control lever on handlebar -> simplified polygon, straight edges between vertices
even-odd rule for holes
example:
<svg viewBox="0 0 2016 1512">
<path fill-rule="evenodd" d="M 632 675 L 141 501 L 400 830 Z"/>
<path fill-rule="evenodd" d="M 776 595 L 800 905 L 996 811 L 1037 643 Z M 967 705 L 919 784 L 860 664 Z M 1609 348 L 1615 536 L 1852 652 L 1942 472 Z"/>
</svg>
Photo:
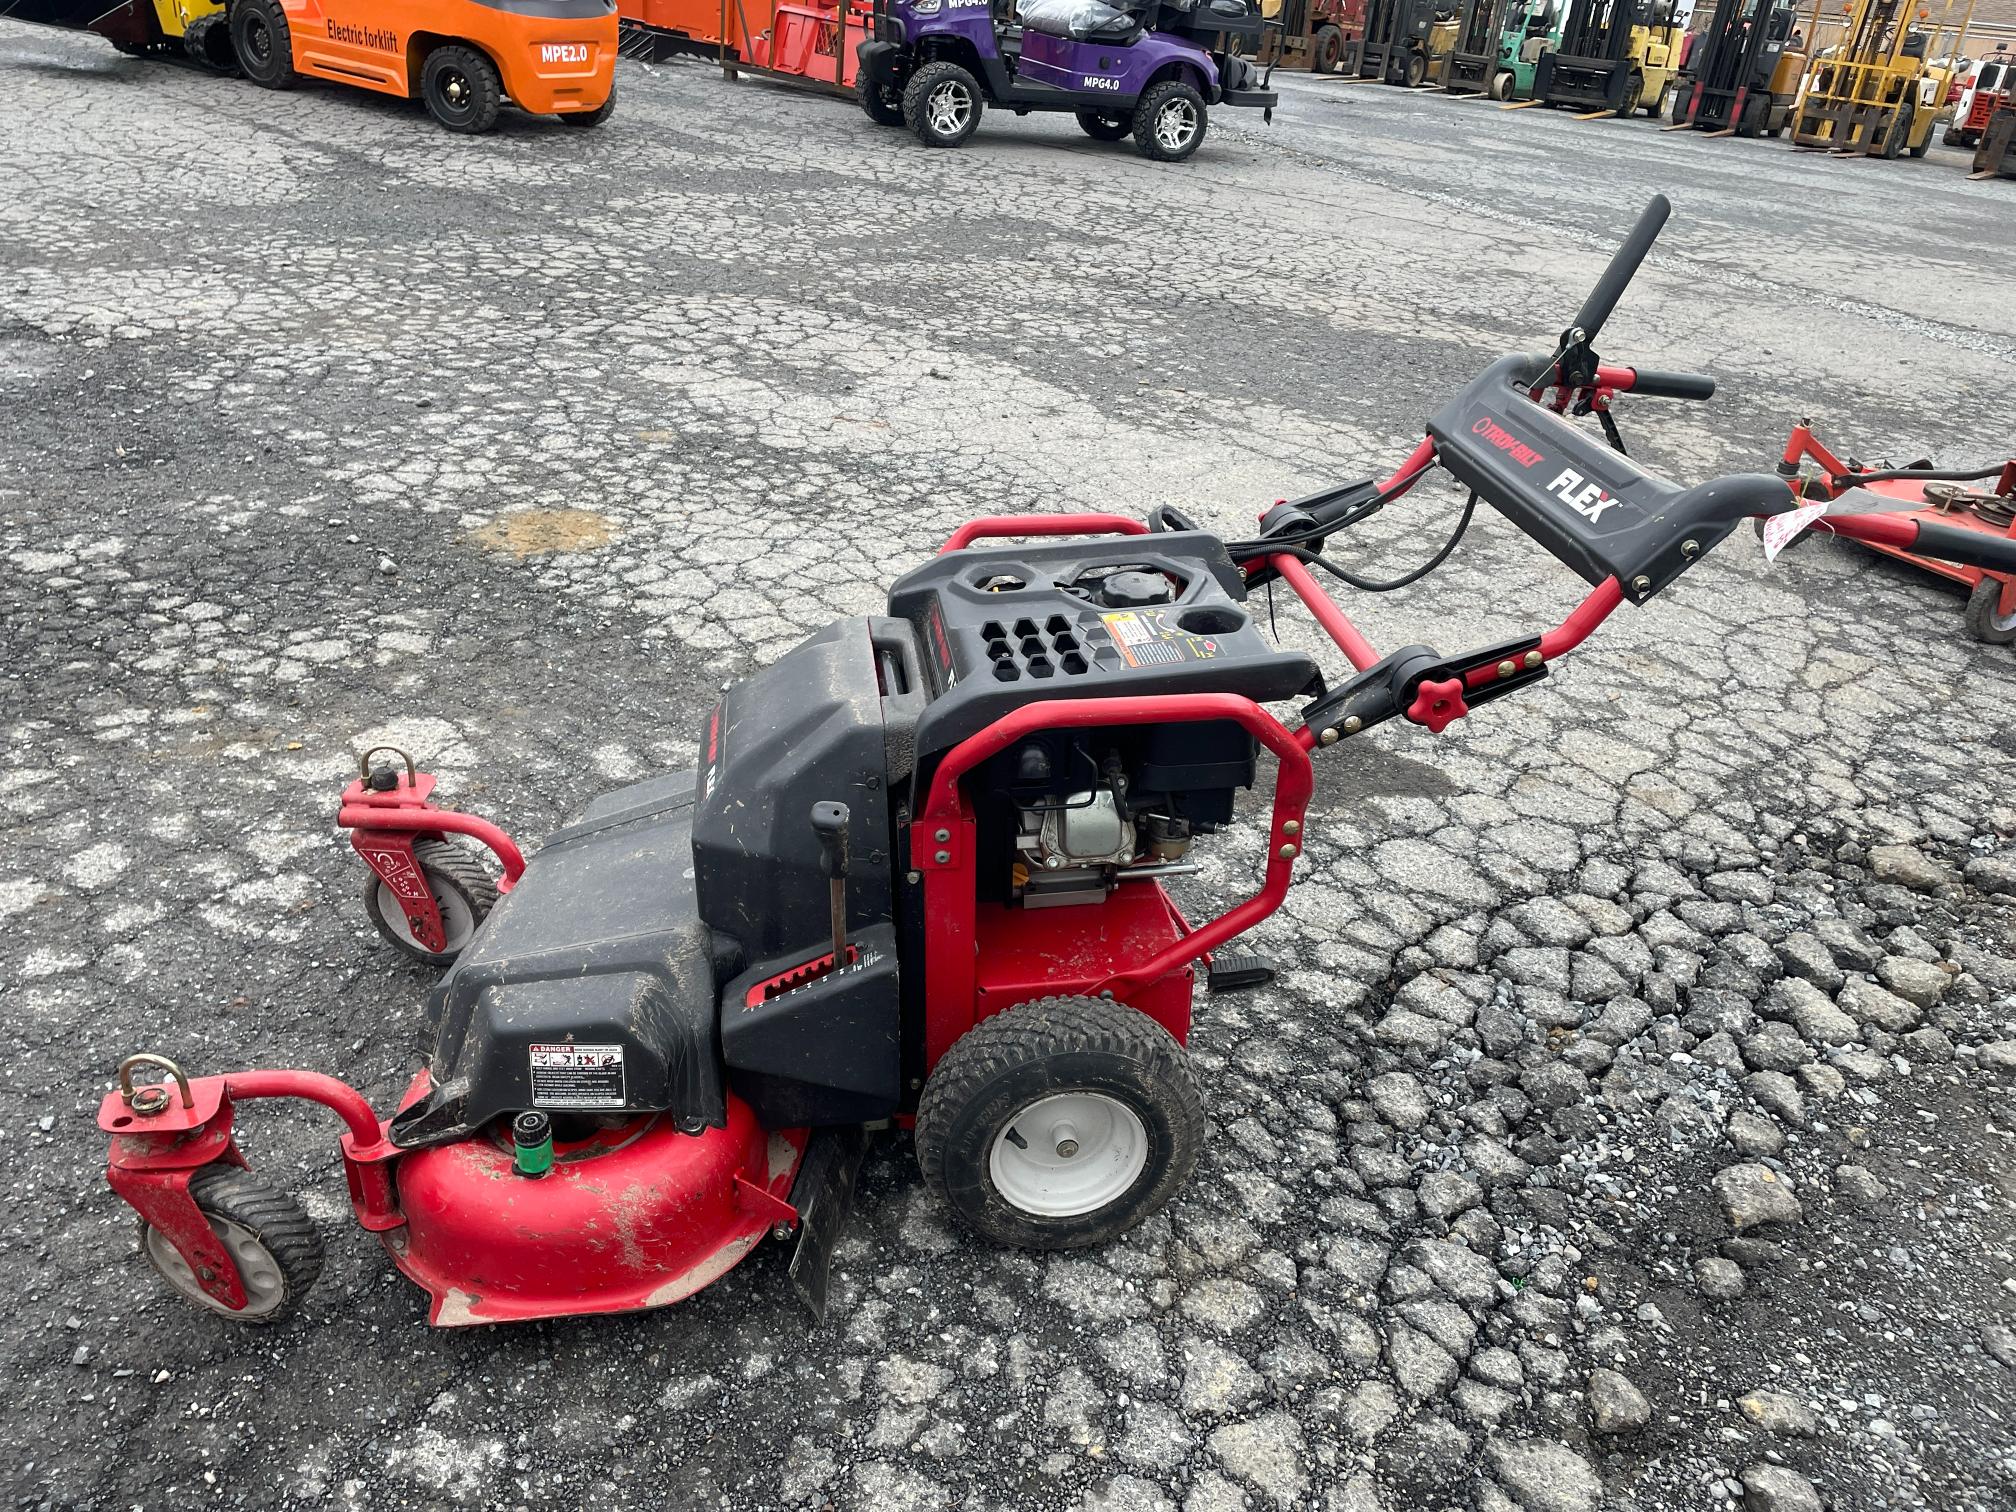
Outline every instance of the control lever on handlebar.
<svg viewBox="0 0 2016 1512">
<path fill-rule="evenodd" d="M 1670 201 L 1662 194 L 1655 194 L 1616 253 L 1574 319 L 1570 332 L 1579 330 L 1583 344 L 1594 343 L 1672 212 Z M 1569 345 L 1568 337 L 1564 336 L 1563 345 Z"/>
</svg>

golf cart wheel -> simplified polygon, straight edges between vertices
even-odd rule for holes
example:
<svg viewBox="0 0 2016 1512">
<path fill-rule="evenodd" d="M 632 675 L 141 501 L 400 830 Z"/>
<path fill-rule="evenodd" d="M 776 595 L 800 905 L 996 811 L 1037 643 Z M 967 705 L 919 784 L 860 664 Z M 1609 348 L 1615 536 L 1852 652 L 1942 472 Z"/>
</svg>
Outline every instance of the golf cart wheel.
<svg viewBox="0 0 2016 1512">
<path fill-rule="evenodd" d="M 977 130 L 984 108 L 981 88 L 971 72 L 956 64 L 939 60 L 917 69 L 905 87 L 902 98 L 903 118 L 910 130 L 927 146 L 947 148 L 960 146 Z"/>
<path fill-rule="evenodd" d="M 186 1299 L 211 1312 L 245 1324 L 268 1324 L 280 1321 L 294 1311 L 320 1274 L 325 1256 L 319 1232 L 295 1200 L 237 1166 L 214 1164 L 200 1168 L 190 1178 L 189 1193 L 236 1264 L 246 1293 L 246 1307 L 235 1311 L 203 1291 L 189 1265 L 169 1239 L 142 1218 L 139 1237 L 141 1250 L 171 1288 Z"/>
<path fill-rule="evenodd" d="M 1644 86 L 1643 76 L 1635 71 L 1627 82 L 1622 101 L 1615 113 L 1619 119 L 1628 118 L 1637 112 L 1642 101 Z"/>
<path fill-rule="evenodd" d="M 919 1104 L 915 1132 L 917 1153 L 926 1180 L 976 1233 L 1003 1245 L 1042 1249 L 1077 1249 L 1111 1240 L 1161 1209 L 1193 1173 L 1205 1131 L 1201 1092 L 1186 1054 L 1167 1030 L 1135 1008 L 1104 998 L 1056 997 L 1027 1002 L 984 1021 L 955 1043 L 933 1070 Z"/>
<path fill-rule="evenodd" d="M 1203 97 L 1193 86 L 1179 80 L 1165 80 L 1151 86 L 1139 99 L 1133 117 L 1132 131 L 1140 155 L 1159 162 L 1180 162 L 1192 155 L 1202 143 L 1209 123 Z"/>
<path fill-rule="evenodd" d="M 426 108 L 439 124 L 459 134 L 478 134 L 489 131 L 495 125 L 502 98 L 502 85 L 498 70 L 486 54 L 465 45 L 452 44 L 434 48 L 423 61 L 420 72 L 421 95 Z"/>
<path fill-rule="evenodd" d="M 441 916 L 446 948 L 439 953 L 427 950 L 415 937 L 393 890 L 374 872 L 365 879 L 364 904 L 371 921 L 385 939 L 412 958 L 428 965 L 447 966 L 465 948 L 498 900 L 498 891 L 493 881 L 470 853 L 445 841 L 418 841 L 412 846 Z"/>
<path fill-rule="evenodd" d="M 614 112 L 616 104 L 616 87 L 612 77 L 610 92 L 604 102 L 592 110 L 562 114 L 557 118 L 565 125 L 584 129 L 596 127 L 604 123 Z"/>
<path fill-rule="evenodd" d="M 261 87 L 276 90 L 290 89 L 298 79 L 292 61 L 290 32 L 287 21 L 277 0 L 238 0 L 228 11 L 231 41 L 240 70 L 248 80 Z"/>
<path fill-rule="evenodd" d="M 182 38 L 184 50 L 192 60 L 210 71 L 227 76 L 237 74 L 240 70 L 226 15 L 221 11 L 197 18 L 188 24 Z"/>
<path fill-rule="evenodd" d="M 1411 89 L 1421 87 L 1426 81 L 1428 70 L 1428 62 L 1424 54 L 1411 52 L 1406 63 L 1403 76 L 1405 86 Z"/>
<path fill-rule="evenodd" d="M 1344 42 L 1341 30 L 1335 26 L 1326 24 L 1318 29 L 1310 45 L 1311 73 L 1322 75 L 1331 75 L 1337 72 L 1342 57 Z"/>
<path fill-rule="evenodd" d="M 1076 113 L 1077 123 L 1086 134 L 1101 142 L 1116 142 L 1130 135 L 1133 126 L 1127 118 L 1081 110 Z"/>
<path fill-rule="evenodd" d="M 902 127 L 905 123 L 902 92 L 887 85 L 877 83 L 869 70 L 864 67 L 858 73 L 856 91 L 857 99 L 865 113 L 875 124 L 892 127 Z"/>
<path fill-rule="evenodd" d="M 1513 74 L 1508 70 L 1501 70 L 1494 75 L 1490 87 L 1490 94 L 1495 101 L 1504 102 L 1509 101 L 1514 93 L 1515 81 Z"/>
<path fill-rule="evenodd" d="M 1984 576 L 1971 592 L 1965 611 L 1965 624 L 1971 636 L 1987 644 L 2004 645 L 2016 643 L 2016 608 L 2006 615 L 1998 614 L 1997 609 L 2003 585 L 1998 579 Z"/>
</svg>

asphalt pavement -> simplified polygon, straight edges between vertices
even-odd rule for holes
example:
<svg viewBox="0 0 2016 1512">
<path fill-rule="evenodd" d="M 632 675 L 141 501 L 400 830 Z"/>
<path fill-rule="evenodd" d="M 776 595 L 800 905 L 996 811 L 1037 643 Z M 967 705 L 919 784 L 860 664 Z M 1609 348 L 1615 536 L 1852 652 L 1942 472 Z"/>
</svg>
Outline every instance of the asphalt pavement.
<svg viewBox="0 0 2016 1512">
<path fill-rule="evenodd" d="M 772 1247 L 675 1309 L 621 1319 L 430 1333 L 421 1296 L 349 1220 L 331 1126 L 301 1109 L 247 1109 L 246 1154 L 322 1221 L 329 1263 L 297 1321 L 245 1332 L 166 1295 L 105 1183 L 95 1107 L 122 1055 L 154 1049 L 201 1070 L 292 1064 L 339 1074 L 387 1105 L 420 1062 L 423 973 L 382 946 L 332 815 L 358 746 L 409 747 L 462 803 L 533 841 L 610 786 L 690 764 L 711 692 L 834 616 L 879 610 L 884 585 L 973 514 L 1179 505 L 1229 531 L 1278 498 L 1390 467 L 1488 358 L 1554 338 L 1647 197 L 1667 193 L 1675 219 L 1605 336 L 1608 357 L 1718 377 L 1712 404 L 1619 402 L 1632 454 L 1679 481 L 1768 468 L 1798 418 L 1856 457 L 1977 462 L 2008 454 L 2016 370 L 2016 182 L 1969 183 L 1957 152 L 1885 164 L 1310 78 L 1286 80 L 1275 122 L 1223 109 L 1193 162 L 1161 167 L 1053 119 L 991 115 L 963 150 L 933 153 L 841 101 L 681 63 L 622 66 L 619 112 L 592 133 L 510 115 L 488 138 L 450 137 L 408 105 L 324 86 L 283 95 L 10 23 L 0 33 L 0 1028 L 0 1127 L 11 1141 L 0 1244 L 21 1282 L 0 1334 L 15 1405 L 0 1428 L 0 1486 L 18 1507 L 489 1506 L 1224 1509 L 1982 1509 L 2016 1502 L 2016 1172 L 2009 1157 L 2016 1042 L 2016 651 L 1969 640 L 1951 588 L 1840 543 L 1808 542 L 1769 564 L 1742 531 L 1646 608 L 1623 610 L 1546 682 L 1433 736 L 1395 725 L 1326 759 L 1297 889 L 1252 941 L 1284 968 L 1268 989 L 1201 1000 L 1194 1042 L 1212 1122 L 1197 1180 L 1165 1213 L 1110 1248 L 1065 1257 L 1003 1252 L 964 1235 L 924 1188 L 904 1136 L 870 1155 L 823 1330 L 807 1333 Z M 1352 610 L 1378 644 L 1475 645 L 1556 621 L 1583 585 L 1488 511 L 1441 573 Z M 1381 575 L 1422 561 L 1463 501 L 1438 483 L 1331 549 Z M 1243 894 L 1260 852 L 1251 824 L 1203 844 L 1186 907 Z M 1282 637 L 1318 645 L 1283 603 Z"/>
</svg>

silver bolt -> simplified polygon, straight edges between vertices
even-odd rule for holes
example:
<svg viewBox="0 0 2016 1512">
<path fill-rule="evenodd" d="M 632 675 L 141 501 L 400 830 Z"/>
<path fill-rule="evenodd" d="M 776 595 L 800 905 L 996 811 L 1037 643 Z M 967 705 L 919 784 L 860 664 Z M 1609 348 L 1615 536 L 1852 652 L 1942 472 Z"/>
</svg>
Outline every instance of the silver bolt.
<svg viewBox="0 0 2016 1512">
<path fill-rule="evenodd" d="M 1349 735 L 1358 733 L 1363 727 L 1362 719 L 1356 715 L 1352 715 L 1345 720 L 1342 727 L 1344 734 Z"/>
<path fill-rule="evenodd" d="M 1682 542 L 1681 549 L 1683 556 L 1691 558 L 1699 554 L 1700 547 L 1696 540 L 1689 539 Z"/>
<path fill-rule="evenodd" d="M 1649 592 L 1652 585 L 1648 576 L 1640 575 L 1632 579 L 1631 588 L 1634 593 L 1641 594 Z"/>
<path fill-rule="evenodd" d="M 1291 860 L 1298 855 L 1298 849 L 1296 845 L 1290 843 L 1282 845 L 1279 852 L 1281 858 Z"/>
<path fill-rule="evenodd" d="M 787 1222 L 779 1222 L 774 1224 L 771 1231 L 772 1237 L 780 1241 L 789 1239 L 793 1231 L 793 1225 Z"/>
<path fill-rule="evenodd" d="M 1524 659 L 1525 666 L 1529 668 L 1539 667 L 1543 659 L 1541 652 L 1536 649 L 1526 653 Z"/>
<path fill-rule="evenodd" d="M 935 853 L 935 861 L 939 864 L 947 864 L 950 860 L 950 852 L 946 850 L 940 850 Z"/>
<path fill-rule="evenodd" d="M 913 885 L 921 882 L 922 878 L 922 872 L 913 870 L 907 874 L 908 880 Z"/>
<path fill-rule="evenodd" d="M 1301 826 L 1299 821 L 1291 819 L 1284 822 L 1282 827 L 1283 833 L 1291 836 L 1299 833 Z"/>
<path fill-rule="evenodd" d="M 1074 1139 L 1066 1138 L 1059 1141 L 1055 1147 L 1057 1156 L 1063 1159 L 1070 1159 L 1077 1154 L 1079 1147 L 1078 1142 Z"/>
<path fill-rule="evenodd" d="M 950 837 L 949 829 L 941 828 L 934 833 L 934 839 L 941 844 L 949 841 Z"/>
<path fill-rule="evenodd" d="M 1338 731 L 1333 727 L 1323 731 L 1319 737 L 1319 743 L 1326 747 L 1334 745 L 1339 738 Z"/>
<path fill-rule="evenodd" d="M 1502 678 L 1509 678 L 1514 675 L 1517 670 L 1516 662 L 1508 659 L 1500 662 L 1497 667 L 1497 675 Z"/>
</svg>

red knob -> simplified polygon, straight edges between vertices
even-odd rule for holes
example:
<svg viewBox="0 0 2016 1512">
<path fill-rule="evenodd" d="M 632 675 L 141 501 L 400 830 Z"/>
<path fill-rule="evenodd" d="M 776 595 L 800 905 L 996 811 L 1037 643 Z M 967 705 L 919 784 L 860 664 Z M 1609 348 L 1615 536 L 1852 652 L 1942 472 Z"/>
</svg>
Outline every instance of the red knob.
<svg viewBox="0 0 2016 1512">
<path fill-rule="evenodd" d="M 1442 681 L 1423 681 L 1418 685 L 1416 695 L 1405 713 L 1410 720 L 1426 727 L 1433 733 L 1440 734 L 1449 723 L 1468 714 L 1469 710 L 1463 695 L 1463 682 L 1459 677 Z"/>
</svg>

